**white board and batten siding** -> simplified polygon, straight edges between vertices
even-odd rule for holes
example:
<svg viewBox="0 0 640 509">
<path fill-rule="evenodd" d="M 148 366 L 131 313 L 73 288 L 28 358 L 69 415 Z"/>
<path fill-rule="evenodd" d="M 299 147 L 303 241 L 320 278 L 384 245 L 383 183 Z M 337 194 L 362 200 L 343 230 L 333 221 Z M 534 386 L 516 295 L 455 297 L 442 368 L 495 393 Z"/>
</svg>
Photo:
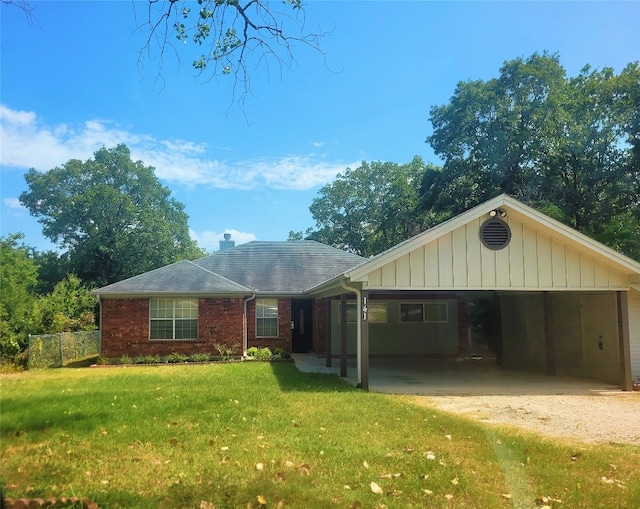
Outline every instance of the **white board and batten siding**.
<svg viewBox="0 0 640 509">
<path fill-rule="evenodd" d="M 362 280 L 369 289 L 391 289 L 414 290 L 422 289 L 445 290 L 471 290 L 494 289 L 535 291 L 540 290 L 625 290 L 629 288 L 627 274 L 607 264 L 550 232 L 546 232 L 516 218 L 508 217 L 506 221 L 511 229 L 511 239 L 506 248 L 499 250 L 488 249 L 481 243 L 479 232 L 483 219 L 476 218 L 409 251 L 368 273 Z"/>
</svg>

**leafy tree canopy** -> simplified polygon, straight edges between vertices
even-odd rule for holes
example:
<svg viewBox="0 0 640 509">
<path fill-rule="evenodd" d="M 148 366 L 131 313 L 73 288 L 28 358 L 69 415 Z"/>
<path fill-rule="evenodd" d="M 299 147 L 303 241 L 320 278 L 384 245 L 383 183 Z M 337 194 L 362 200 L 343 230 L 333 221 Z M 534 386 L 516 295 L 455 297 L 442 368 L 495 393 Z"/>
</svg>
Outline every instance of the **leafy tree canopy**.
<svg viewBox="0 0 640 509">
<path fill-rule="evenodd" d="M 18 354 L 26 345 L 32 322 L 32 311 L 35 300 L 35 291 L 37 284 L 38 268 L 32 258 L 32 249 L 22 243 L 23 234 L 15 234 L 0 239 L 0 289 L 2 296 L 0 303 L 0 349 L 3 357 L 9 357 Z"/>
<path fill-rule="evenodd" d="M 183 205 L 171 197 L 170 191 L 160 183 L 154 172 L 154 168 L 131 160 L 129 149 L 123 144 L 111 149 L 103 148 L 94 153 L 94 158 L 86 161 L 71 160 L 61 166 L 42 173 L 32 168 L 25 176 L 29 190 L 20 195 L 20 201 L 43 226 L 43 234 L 66 251 L 69 269 L 88 284 L 100 285 L 112 283 L 182 259 L 202 257 L 202 252 L 189 236 L 188 218 Z"/>
<path fill-rule="evenodd" d="M 421 179 L 426 167 L 422 159 L 416 157 L 410 163 L 402 165 L 388 162 L 364 162 L 355 170 L 348 168 L 343 174 L 339 174 L 333 182 L 320 189 L 319 196 L 313 200 L 310 210 L 316 223 L 316 230 L 307 237 L 364 256 L 375 255 L 420 232 L 427 225 L 429 217 L 418 209 L 419 198 L 418 191 Z"/>
<path fill-rule="evenodd" d="M 420 194 L 422 209 L 445 219 L 501 193 L 507 193 L 598 240 L 635 258 L 640 258 L 640 66 L 632 62 L 617 76 L 611 68 L 594 70 L 587 66 L 576 77 L 568 78 L 556 55 L 535 54 L 528 58 L 505 62 L 497 79 L 459 83 L 449 104 L 432 107 L 430 117 L 434 133 L 426 139 L 444 160 L 442 169 L 432 168 L 424 173 Z"/>
</svg>

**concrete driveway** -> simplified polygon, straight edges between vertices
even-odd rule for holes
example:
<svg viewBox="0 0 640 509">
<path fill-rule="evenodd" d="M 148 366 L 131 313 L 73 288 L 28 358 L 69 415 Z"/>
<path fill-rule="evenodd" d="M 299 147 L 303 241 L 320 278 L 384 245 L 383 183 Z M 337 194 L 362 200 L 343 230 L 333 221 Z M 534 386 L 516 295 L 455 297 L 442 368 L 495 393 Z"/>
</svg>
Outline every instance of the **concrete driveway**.
<svg viewBox="0 0 640 509">
<path fill-rule="evenodd" d="M 582 394 L 591 394 L 597 392 L 620 391 L 620 387 L 599 381 L 506 370 L 495 365 L 495 360 L 490 358 L 478 358 L 459 361 L 420 359 L 371 359 L 369 370 L 369 391 L 400 394 L 441 395 L 515 395 L 519 394 L 534 395 Z M 333 367 L 326 367 L 326 359 L 312 354 L 293 354 L 294 361 L 299 370 L 305 372 L 326 373 L 340 375 L 339 359 L 333 359 Z M 355 386 L 357 374 L 355 359 L 350 359 L 346 380 Z"/>
</svg>

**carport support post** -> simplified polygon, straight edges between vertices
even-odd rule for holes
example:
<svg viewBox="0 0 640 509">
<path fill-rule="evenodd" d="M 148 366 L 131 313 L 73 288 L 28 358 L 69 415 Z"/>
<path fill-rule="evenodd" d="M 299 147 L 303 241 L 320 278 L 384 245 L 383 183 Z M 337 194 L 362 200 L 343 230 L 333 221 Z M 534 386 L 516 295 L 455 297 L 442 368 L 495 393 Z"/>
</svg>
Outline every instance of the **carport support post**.
<svg viewBox="0 0 640 509">
<path fill-rule="evenodd" d="M 368 302 L 368 291 L 362 289 L 361 294 L 361 313 L 360 318 L 361 324 L 360 331 L 361 337 L 359 354 L 361 359 L 360 366 L 360 388 L 363 390 L 368 391 L 369 387 L 369 353 Z"/>
<path fill-rule="evenodd" d="M 326 360 L 326 367 L 332 367 L 332 327 L 331 316 L 332 298 L 325 298 L 325 338 Z"/>
<path fill-rule="evenodd" d="M 619 345 L 619 356 L 621 380 L 621 388 L 624 392 L 633 390 L 630 361 L 631 356 L 630 351 L 629 311 L 628 310 L 628 295 L 626 291 L 617 291 L 617 298 L 618 337 Z"/>
<path fill-rule="evenodd" d="M 340 377 L 347 377 L 347 358 L 348 354 L 347 341 L 347 294 L 341 294 L 340 299 L 340 316 L 341 320 L 340 337 L 341 341 L 340 364 Z"/>
<path fill-rule="evenodd" d="M 546 349 L 546 354 L 547 374 L 551 376 L 556 376 L 556 370 L 555 345 L 551 321 L 552 306 L 550 293 L 546 290 L 543 294 L 544 304 L 544 325 Z"/>
</svg>

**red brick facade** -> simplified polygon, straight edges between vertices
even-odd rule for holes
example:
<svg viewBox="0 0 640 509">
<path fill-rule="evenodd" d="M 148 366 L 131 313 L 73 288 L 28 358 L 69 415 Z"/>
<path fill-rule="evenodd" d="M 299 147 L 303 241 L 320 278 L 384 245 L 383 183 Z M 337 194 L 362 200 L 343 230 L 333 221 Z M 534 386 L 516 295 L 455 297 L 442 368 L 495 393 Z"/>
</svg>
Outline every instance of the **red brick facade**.
<svg viewBox="0 0 640 509">
<path fill-rule="evenodd" d="M 272 350 L 279 348 L 290 354 L 292 346 L 291 324 L 291 299 L 281 297 L 278 301 L 278 337 L 256 337 L 256 299 L 249 301 L 247 305 L 247 325 L 248 347 L 255 347 L 262 348 L 267 347 Z"/>
<path fill-rule="evenodd" d="M 149 299 L 103 299 L 102 304 L 102 356 L 109 358 L 118 358 L 125 354 L 131 357 L 143 355 L 168 355 L 172 353 L 187 354 L 200 353 L 219 354 L 213 345 L 220 343 L 230 346 L 236 345 L 238 355 L 242 353 L 243 333 L 243 313 L 244 303 L 242 298 L 199 298 L 198 340 L 149 340 Z"/>
</svg>

